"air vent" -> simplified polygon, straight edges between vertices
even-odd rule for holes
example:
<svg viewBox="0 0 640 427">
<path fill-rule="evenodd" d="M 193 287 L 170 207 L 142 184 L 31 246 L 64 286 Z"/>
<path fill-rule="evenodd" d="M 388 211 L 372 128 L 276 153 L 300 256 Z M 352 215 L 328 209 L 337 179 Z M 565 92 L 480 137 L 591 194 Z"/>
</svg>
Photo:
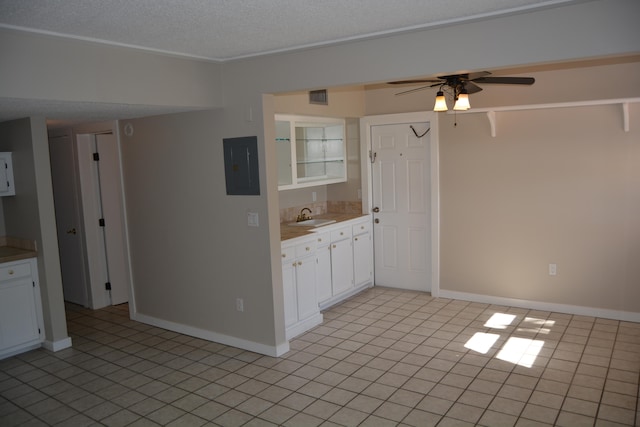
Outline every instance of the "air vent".
<svg viewBox="0 0 640 427">
<path fill-rule="evenodd" d="M 309 91 L 309 100 L 310 104 L 313 104 L 328 105 L 328 99 L 327 92 L 326 88 L 321 90 L 317 90 Z"/>
</svg>

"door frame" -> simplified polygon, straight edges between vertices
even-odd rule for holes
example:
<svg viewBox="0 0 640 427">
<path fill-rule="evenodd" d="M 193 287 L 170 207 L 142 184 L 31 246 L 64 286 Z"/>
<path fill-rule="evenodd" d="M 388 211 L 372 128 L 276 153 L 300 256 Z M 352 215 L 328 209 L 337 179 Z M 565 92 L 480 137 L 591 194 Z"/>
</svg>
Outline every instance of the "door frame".
<svg viewBox="0 0 640 427">
<path fill-rule="evenodd" d="M 363 206 L 367 213 L 371 213 L 373 196 L 372 183 L 372 165 L 370 155 L 372 148 L 371 128 L 374 126 L 416 122 L 429 122 L 431 126 L 430 135 L 430 185 L 431 197 L 430 201 L 431 213 L 431 240 L 430 244 L 432 269 L 431 276 L 431 293 L 432 297 L 438 297 L 440 292 L 440 222 L 439 165 L 439 140 L 438 117 L 437 113 L 430 111 L 365 116 L 360 120 L 361 152 L 362 165 L 361 172 L 361 177 L 363 188 L 362 192 Z"/>
<path fill-rule="evenodd" d="M 122 224 L 123 242 L 124 268 L 127 281 L 126 286 L 129 299 L 129 313 L 133 312 L 135 305 L 131 267 L 130 252 L 128 236 L 128 227 L 126 215 L 126 202 L 124 188 L 124 180 L 122 168 L 121 140 L 118 121 L 108 121 L 95 123 L 74 125 L 71 129 L 71 133 L 76 152 L 79 150 L 79 140 L 85 137 L 94 137 L 100 134 L 113 134 L 117 147 L 117 174 L 119 178 L 119 188 L 120 210 L 119 214 Z M 88 286 L 91 296 L 90 305 L 93 310 L 111 305 L 111 300 L 104 288 L 104 284 L 93 281 L 90 273 Z M 78 188 L 82 201 L 81 208 L 85 233 L 91 233 L 86 224 L 89 219 L 85 218 L 84 207 L 85 203 L 91 203 L 90 198 L 95 195 L 83 195 L 82 188 Z M 85 235 L 85 252 L 89 258 L 89 251 L 87 247 L 87 235 Z M 105 247 L 98 245 L 97 252 L 103 251 Z M 84 176 L 90 181 L 97 178 L 90 176 Z M 98 255 L 95 247 L 92 252 L 94 256 Z M 82 180 L 82 171 L 78 170 L 80 180 Z M 93 240 L 99 240 L 98 236 L 93 236 Z M 94 271 L 97 267 L 93 265 Z M 88 263 L 93 262 L 88 259 Z"/>
</svg>

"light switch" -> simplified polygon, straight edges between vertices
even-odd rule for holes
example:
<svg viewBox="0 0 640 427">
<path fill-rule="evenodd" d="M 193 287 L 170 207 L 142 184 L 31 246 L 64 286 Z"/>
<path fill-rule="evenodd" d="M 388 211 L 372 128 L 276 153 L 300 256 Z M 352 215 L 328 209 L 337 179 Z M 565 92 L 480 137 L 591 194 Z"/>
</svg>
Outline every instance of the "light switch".
<svg viewBox="0 0 640 427">
<path fill-rule="evenodd" d="M 247 214 L 248 226 L 251 227 L 258 227 L 259 225 L 259 214 L 256 212 L 248 212 Z"/>
</svg>

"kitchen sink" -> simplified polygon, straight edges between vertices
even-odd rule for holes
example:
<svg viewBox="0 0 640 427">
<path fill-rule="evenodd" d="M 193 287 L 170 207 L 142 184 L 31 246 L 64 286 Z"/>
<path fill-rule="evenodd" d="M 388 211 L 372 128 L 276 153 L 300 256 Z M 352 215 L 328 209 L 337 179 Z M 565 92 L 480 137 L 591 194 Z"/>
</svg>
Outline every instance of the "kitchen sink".
<svg viewBox="0 0 640 427">
<path fill-rule="evenodd" d="M 297 222 L 287 224 L 293 226 L 317 227 L 318 227 L 330 224 L 336 222 L 336 220 L 326 219 L 309 219 L 301 221 Z"/>
</svg>

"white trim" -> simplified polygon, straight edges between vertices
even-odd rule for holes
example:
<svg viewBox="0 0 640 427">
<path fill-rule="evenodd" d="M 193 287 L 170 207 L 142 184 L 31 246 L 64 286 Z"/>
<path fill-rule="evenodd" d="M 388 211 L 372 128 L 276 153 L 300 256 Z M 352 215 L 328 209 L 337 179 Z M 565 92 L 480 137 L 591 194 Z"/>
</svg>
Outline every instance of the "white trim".
<svg viewBox="0 0 640 427">
<path fill-rule="evenodd" d="M 440 297 L 481 303 L 507 306 L 537 310 L 564 313 L 585 316 L 605 318 L 624 321 L 640 323 L 640 313 L 617 310 L 553 303 L 541 301 L 527 300 L 493 296 L 489 295 L 478 294 L 445 290 L 440 290 Z"/>
<path fill-rule="evenodd" d="M 42 347 L 50 351 L 55 352 L 66 349 L 72 347 L 72 341 L 70 337 L 65 338 L 60 340 L 54 341 L 50 341 L 46 340 L 42 342 Z"/>
<path fill-rule="evenodd" d="M 290 349 L 288 342 L 283 343 L 273 346 L 230 336 L 162 319 L 138 313 L 131 314 L 132 320 L 191 336 L 223 344 L 274 357 L 278 357 L 288 352 Z"/>
<path fill-rule="evenodd" d="M 371 213 L 372 205 L 372 171 L 369 153 L 372 149 L 371 134 L 371 127 L 375 125 L 383 125 L 413 122 L 430 122 L 431 128 L 430 161 L 431 225 L 431 264 L 432 269 L 430 294 L 435 297 L 439 297 L 440 287 L 440 195 L 439 172 L 439 137 L 438 114 L 432 111 L 415 112 L 368 116 L 362 117 L 360 126 L 361 138 L 361 157 L 363 164 L 361 177 L 363 185 L 367 185 L 366 191 L 363 191 L 363 208 L 367 214 Z"/>
</svg>

